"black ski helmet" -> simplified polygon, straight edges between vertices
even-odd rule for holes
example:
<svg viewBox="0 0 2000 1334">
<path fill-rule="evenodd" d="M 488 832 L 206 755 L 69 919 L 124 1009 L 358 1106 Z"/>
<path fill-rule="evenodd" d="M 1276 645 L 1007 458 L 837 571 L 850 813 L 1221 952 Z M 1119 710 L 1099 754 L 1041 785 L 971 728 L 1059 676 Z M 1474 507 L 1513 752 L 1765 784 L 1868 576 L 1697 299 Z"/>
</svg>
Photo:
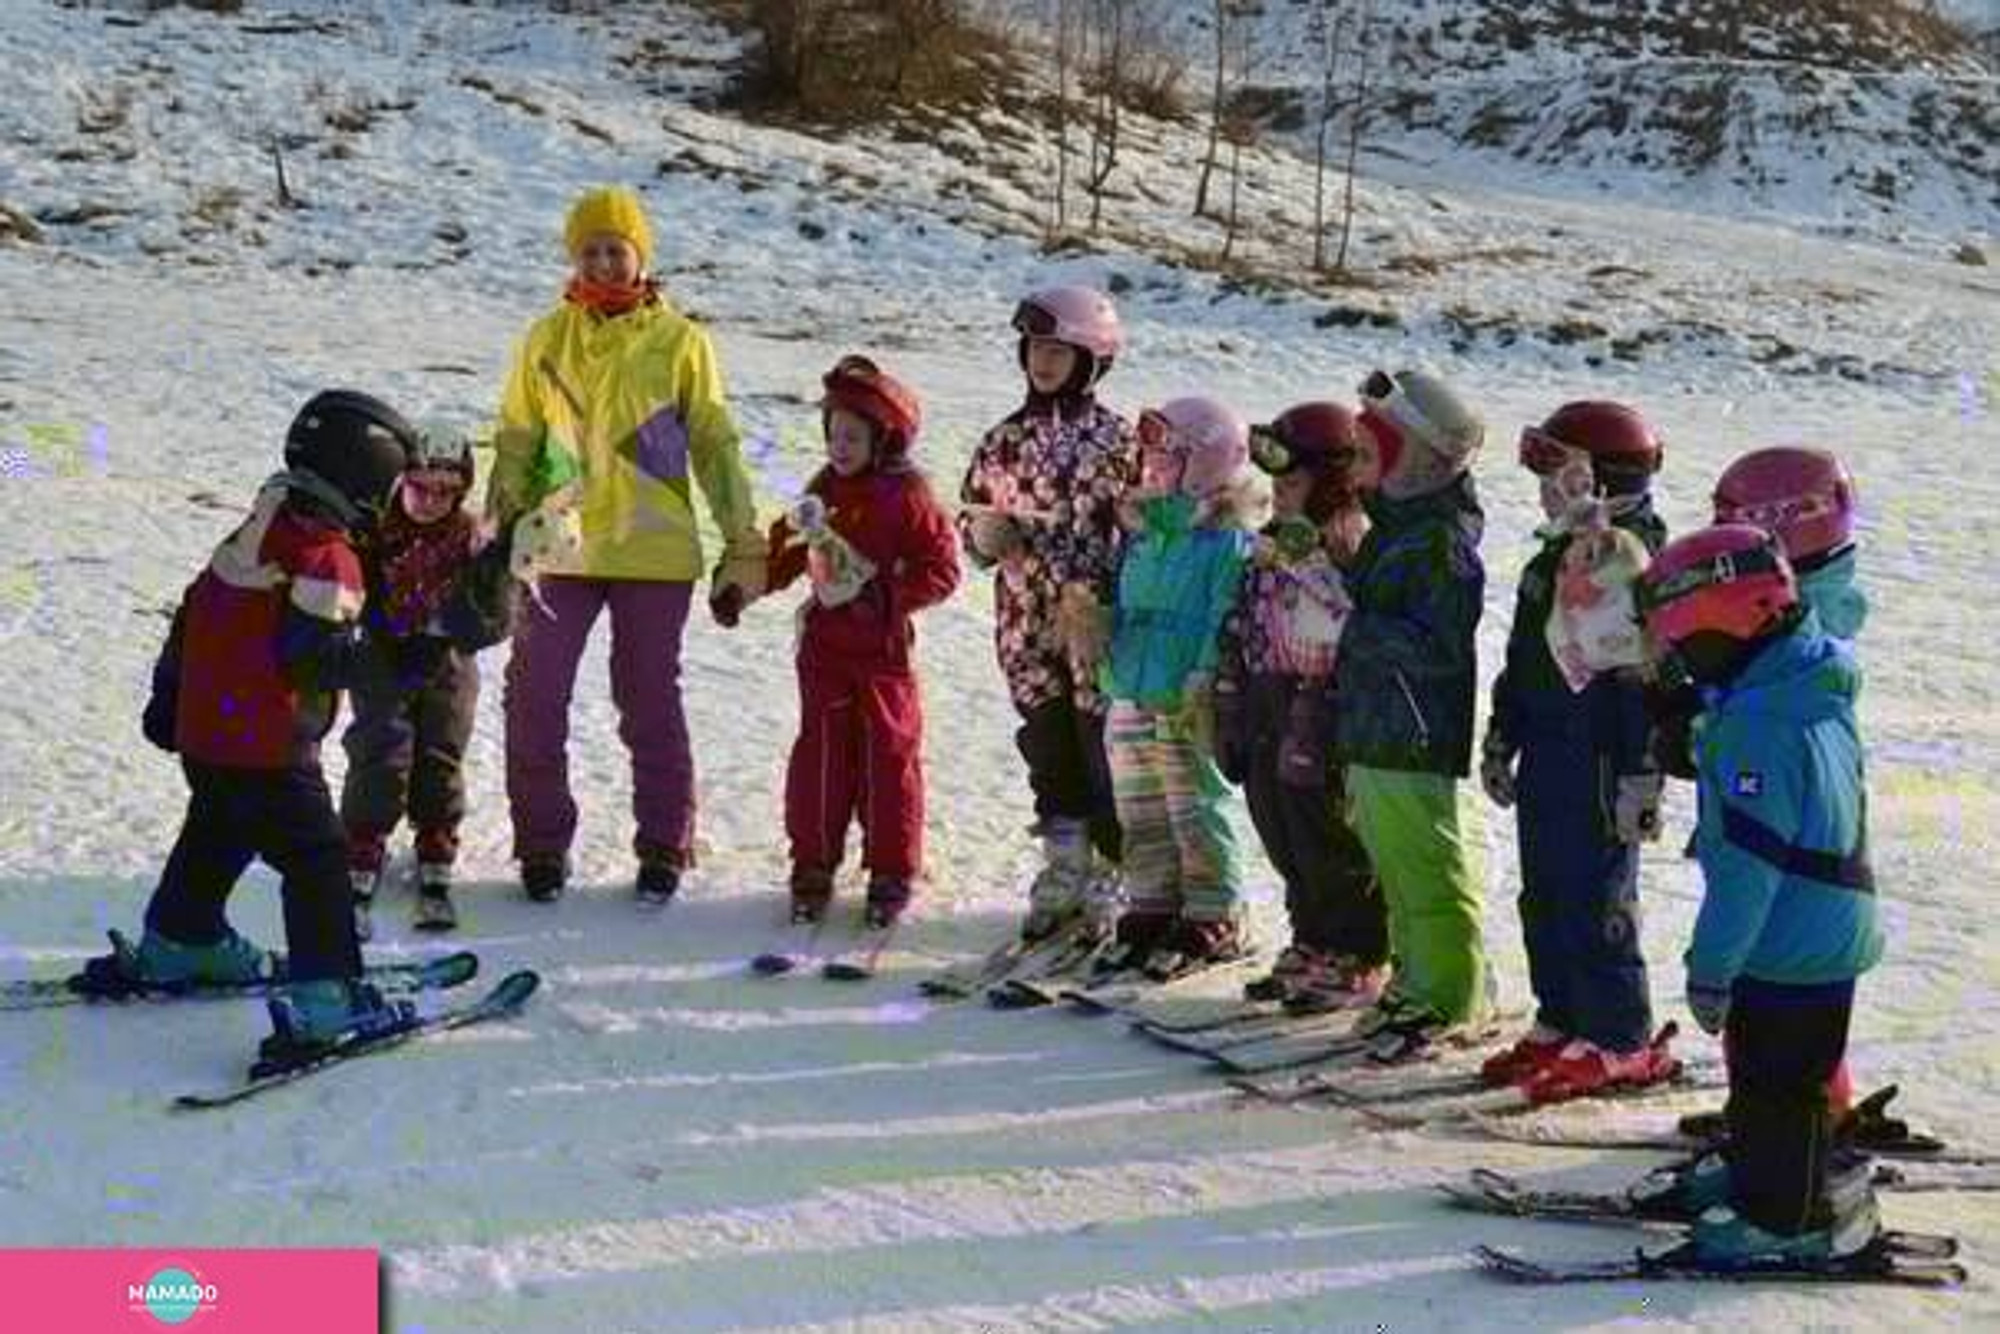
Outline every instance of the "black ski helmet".
<svg viewBox="0 0 2000 1334">
<path fill-rule="evenodd" d="M 400 414 L 379 399 L 359 391 L 336 389 L 318 392 L 298 413 L 287 432 L 284 459 L 289 469 L 309 474 L 326 484 L 353 509 L 343 519 L 372 524 L 386 508 L 393 489 L 416 445 L 416 433 Z"/>
</svg>

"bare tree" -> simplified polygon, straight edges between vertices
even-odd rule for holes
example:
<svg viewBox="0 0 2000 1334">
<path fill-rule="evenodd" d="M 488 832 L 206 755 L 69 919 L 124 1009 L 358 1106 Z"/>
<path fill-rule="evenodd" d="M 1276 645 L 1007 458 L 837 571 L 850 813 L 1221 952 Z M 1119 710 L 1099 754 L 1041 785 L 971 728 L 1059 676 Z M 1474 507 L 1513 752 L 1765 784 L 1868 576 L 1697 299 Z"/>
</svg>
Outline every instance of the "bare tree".
<svg viewBox="0 0 2000 1334">
<path fill-rule="evenodd" d="M 1090 228 L 1094 234 L 1100 227 L 1104 188 L 1117 162 L 1124 65 L 1133 0 L 1090 0 L 1093 49 L 1090 70 L 1093 112 L 1091 119 L 1090 165 L 1086 188 L 1091 197 Z"/>
<path fill-rule="evenodd" d="M 1206 214 L 1212 174 L 1217 162 L 1227 88 L 1228 29 L 1234 6 L 1230 0 L 1215 0 L 1211 19 L 1214 37 L 1214 55 L 1210 107 L 1210 129 L 1198 179 L 1194 212 L 1197 218 Z"/>
<path fill-rule="evenodd" d="M 1253 110 L 1238 95 L 1227 108 L 1222 124 L 1222 133 L 1230 148 L 1229 173 L 1229 196 L 1221 257 L 1225 263 L 1231 258 L 1239 230 L 1243 150 L 1257 141 L 1257 123 Z M 1233 31 L 1234 60 L 1240 81 L 1246 80 L 1255 64 L 1257 26 L 1249 22 L 1240 22 Z M 1237 17 L 1248 18 L 1248 11 L 1239 9 Z"/>
<path fill-rule="evenodd" d="M 1339 245 L 1334 262 L 1335 272 L 1345 272 L 1354 216 L 1355 169 L 1368 105 L 1370 65 L 1369 37 L 1373 19 L 1373 0 L 1361 0 L 1354 41 L 1355 67 L 1353 95 L 1348 110 L 1348 136 L 1345 167 L 1346 174 Z"/>
<path fill-rule="evenodd" d="M 1052 237 L 1060 234 L 1066 223 L 1066 199 L 1069 147 L 1068 143 L 1069 73 L 1072 54 L 1070 12 L 1070 0 L 1055 0 L 1055 51 L 1057 78 L 1055 122 L 1056 173 L 1049 228 Z"/>
<path fill-rule="evenodd" d="M 1325 182 L 1329 143 L 1337 105 L 1335 97 L 1343 29 L 1349 17 L 1346 5 L 1335 0 L 1316 0 L 1309 24 L 1309 35 L 1320 73 L 1315 129 L 1314 174 L 1313 268 L 1317 272 L 1325 272 L 1326 211 Z"/>
</svg>

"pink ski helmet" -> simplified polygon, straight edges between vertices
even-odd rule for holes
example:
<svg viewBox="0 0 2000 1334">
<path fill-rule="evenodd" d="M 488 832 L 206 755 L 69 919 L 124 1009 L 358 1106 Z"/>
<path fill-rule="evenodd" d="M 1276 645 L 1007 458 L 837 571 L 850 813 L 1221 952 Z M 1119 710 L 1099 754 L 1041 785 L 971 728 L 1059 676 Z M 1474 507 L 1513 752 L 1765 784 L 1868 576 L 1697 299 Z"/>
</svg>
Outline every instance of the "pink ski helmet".
<svg viewBox="0 0 2000 1334">
<path fill-rule="evenodd" d="M 1761 529 L 1743 524 L 1718 524 L 1672 541 L 1655 556 L 1640 581 L 1638 601 L 1649 632 L 1658 643 L 1671 650 L 1699 632 L 1716 632 L 1742 641 L 1757 638 L 1800 602 L 1794 573 L 1775 537 Z"/>
<path fill-rule="evenodd" d="M 1735 460 L 1719 478 L 1712 498 L 1716 523 L 1749 524 L 1775 534 L 1794 566 L 1834 554 L 1852 544 L 1856 497 L 1852 476 L 1836 456 L 1825 450 L 1801 447 L 1773 447 L 1752 451 Z"/>
<path fill-rule="evenodd" d="M 1219 401 L 1204 397 L 1186 397 L 1173 400 L 1141 414 L 1138 431 L 1143 448 L 1171 448 L 1185 459 L 1180 490 L 1203 500 L 1227 489 L 1250 463 L 1249 427 L 1244 418 Z"/>
<path fill-rule="evenodd" d="M 1081 286 L 1058 286 L 1034 292 L 1018 304 L 1012 318 L 1012 326 L 1025 337 L 1052 338 L 1081 349 L 1095 359 L 1100 375 L 1124 349 L 1124 330 L 1112 302 L 1104 292 Z"/>
</svg>

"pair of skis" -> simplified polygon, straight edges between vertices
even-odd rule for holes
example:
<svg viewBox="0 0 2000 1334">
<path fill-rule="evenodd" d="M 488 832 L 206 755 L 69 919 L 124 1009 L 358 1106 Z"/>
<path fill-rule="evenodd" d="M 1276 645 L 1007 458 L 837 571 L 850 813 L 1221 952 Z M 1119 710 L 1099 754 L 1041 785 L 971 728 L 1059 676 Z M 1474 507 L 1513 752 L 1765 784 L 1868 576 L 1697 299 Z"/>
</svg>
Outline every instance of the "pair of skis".
<svg viewBox="0 0 2000 1334">
<path fill-rule="evenodd" d="M 483 996 L 470 1003 L 421 1014 L 399 1026 L 338 1042 L 301 1058 L 283 1062 L 259 1061 L 244 1080 L 214 1090 L 179 1095 L 172 1105 L 183 1110 L 209 1109 L 232 1105 L 348 1061 L 401 1047 L 414 1040 L 509 1017 L 518 1013 L 540 986 L 540 976 L 532 970 L 519 970 L 505 977 Z"/>
<path fill-rule="evenodd" d="M 180 1095 L 172 1105 L 189 1110 L 229 1106 L 353 1059 L 398 1047 L 419 1038 L 516 1014 L 539 987 L 539 974 L 525 970 L 509 974 L 475 1002 L 420 1013 L 393 1028 L 339 1041 L 288 1062 L 258 1061 L 244 1079 L 216 1089 Z M 288 984 L 285 956 L 272 954 L 263 976 L 237 983 L 151 984 L 120 976 L 108 969 L 81 972 L 65 978 L 18 980 L 0 985 L 0 1010 L 20 1010 L 93 1001 L 171 1001 L 237 999 L 267 995 Z M 363 968 L 366 980 L 387 994 L 439 993 L 464 985 L 478 975 L 480 961 L 473 952 L 461 951 L 429 959 L 370 963 Z M 132 954 L 131 944 L 115 931 L 111 933 L 114 955 Z"/>
<path fill-rule="evenodd" d="M 1675 1062 L 1670 1075 L 1642 1085 L 1612 1085 L 1586 1092 L 1563 1093 L 1552 1089 L 1534 1089 L 1521 1085 L 1491 1085 L 1483 1078 L 1479 1062 L 1485 1051 L 1474 1049 L 1469 1060 L 1450 1060 L 1448 1068 L 1434 1075 L 1350 1068 L 1310 1071 L 1287 1084 L 1260 1085 L 1254 1080 L 1238 1081 L 1239 1088 L 1285 1103 L 1318 1102 L 1337 1104 L 1380 1126 L 1405 1129 L 1483 1119 L 1507 1118 L 1572 1102 L 1628 1101 L 1669 1095 L 1693 1088 L 1723 1088 L 1727 1077 L 1720 1061 Z M 1677 1031 L 1671 1022 L 1652 1040 L 1655 1047 L 1664 1050 Z"/>
<path fill-rule="evenodd" d="M 1690 1241 L 1657 1252 L 1638 1248 L 1629 1256 L 1605 1260 L 1537 1261 L 1506 1250 L 1481 1245 L 1473 1253 L 1484 1271 L 1518 1283 L 1547 1284 L 1628 1280 L 1860 1282 L 1933 1287 L 1962 1285 L 1969 1275 L 1957 1261 L 1958 1239 L 1947 1235 L 1884 1229 L 1855 1251 L 1822 1259 L 1763 1259 L 1722 1267 L 1701 1258 Z M 1458 1207 L 1513 1217 L 1625 1223 L 1675 1221 L 1650 1217 L 1627 1195 L 1533 1189 L 1503 1173 L 1478 1168 L 1462 1183 L 1445 1183 L 1440 1189 Z"/>
<path fill-rule="evenodd" d="M 266 995 L 287 984 L 287 962 L 284 954 L 269 954 L 263 975 L 246 981 L 157 984 L 112 975 L 109 970 L 86 971 L 59 978 L 22 979 L 0 983 L 0 1011 L 37 1009 L 99 1001 L 161 1001 L 234 999 Z M 368 963 L 364 968 L 365 979 L 384 991 L 401 992 L 450 989 L 470 981 L 478 971 L 477 956 L 463 951 L 430 958 Z M 137 951 L 119 931 L 109 931 L 115 955 L 134 955 Z"/>
<path fill-rule="evenodd" d="M 1655 1130 L 1623 1125 L 1578 1126 L 1537 1119 L 1467 1116 L 1462 1125 L 1486 1137 L 1532 1147 L 1575 1149 L 1696 1153 L 1718 1149 L 1726 1140 L 1726 1127 L 1717 1127 L 1713 1114 L 1704 1113 L 1682 1118 L 1676 1126 Z M 1900 1090 L 1890 1084 L 1854 1104 L 1838 1133 L 1844 1141 L 1874 1157 L 1971 1167 L 2000 1167 L 2000 1153 L 1955 1146 L 1882 1111 Z"/>
<path fill-rule="evenodd" d="M 985 955 L 946 968 L 918 982 L 919 992 L 935 1000 L 956 1001 L 987 994 L 991 988 L 1005 985 L 1012 977 L 1035 977 L 1067 965 L 1072 956 L 1079 952 L 1086 933 L 1080 920 L 1040 940 L 1028 941 L 1014 936 Z"/>
</svg>

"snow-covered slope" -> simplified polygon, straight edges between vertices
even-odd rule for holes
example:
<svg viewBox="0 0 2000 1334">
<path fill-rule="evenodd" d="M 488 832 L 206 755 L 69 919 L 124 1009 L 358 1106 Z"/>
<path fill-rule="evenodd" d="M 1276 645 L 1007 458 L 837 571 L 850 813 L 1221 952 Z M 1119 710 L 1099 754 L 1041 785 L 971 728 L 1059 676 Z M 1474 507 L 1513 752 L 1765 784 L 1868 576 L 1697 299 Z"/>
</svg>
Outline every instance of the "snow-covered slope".
<svg viewBox="0 0 2000 1334">
<path fill-rule="evenodd" d="M 1386 270 L 1388 328 L 1327 318 L 1352 295 L 1271 295 L 1134 249 L 1154 235 L 1205 251 L 1208 224 L 1143 224 L 1136 178 L 1104 251 L 1048 260 L 1034 247 L 1033 149 L 975 138 L 829 140 L 696 111 L 669 88 L 710 85 L 733 43 L 696 19 L 394 4 L 227 19 L 14 6 L 0 35 L 0 200 L 44 218 L 45 241 L 0 250 L 0 955 L 8 976 L 63 967 L 134 924 L 185 801 L 178 771 L 138 741 L 135 715 L 166 608 L 273 462 L 283 422 L 313 388 L 357 383 L 416 410 L 488 410 L 510 342 L 560 286 L 560 210 L 582 184 L 632 179 L 653 205 L 669 290 L 715 329 L 768 505 L 790 497 L 808 472 L 816 375 L 841 351 L 871 349 L 922 388 L 931 423 L 922 457 L 946 483 L 1019 390 L 1006 314 L 1022 289 L 1060 277 L 1119 282 L 1134 341 L 1109 390 L 1122 408 L 1201 388 L 1258 413 L 1349 388 L 1370 364 L 1428 357 L 1468 388 L 1495 427 L 1479 476 L 1491 517 L 1482 663 L 1497 663 L 1535 502 L 1507 447 L 1517 427 L 1580 392 L 1640 402 L 1671 439 L 1664 509 L 1683 528 L 1701 516 L 1707 481 L 1736 450 L 1772 439 L 1825 440 L 1851 460 L 1864 488 L 1873 833 L 1894 944 L 1856 1015 L 1855 1069 L 1865 1083 L 1901 1081 L 1914 1111 L 1965 1143 L 1987 1143 L 2000 1073 L 1996 954 L 1981 871 L 2000 855 L 2000 688 L 1985 609 L 2000 507 L 2000 294 L 1990 276 L 1941 258 L 1726 220 L 1378 171 L 1363 182 L 1377 264 L 1404 253 L 1439 257 L 1436 272 Z M 1618 1231 L 1501 1224 L 1442 1212 L 1424 1185 L 1475 1160 L 1606 1184 L 1633 1159 L 1501 1148 L 1236 1103 L 1205 1069 L 1098 1022 L 928 1007 L 908 987 L 927 964 L 982 948 L 1008 929 L 1029 855 L 1026 801 L 979 579 L 920 628 L 930 731 L 934 882 L 889 978 L 852 990 L 743 976 L 778 914 L 777 780 L 794 719 L 787 608 L 757 607 L 737 634 L 696 627 L 686 669 L 701 774 L 703 861 L 680 904 L 646 917 L 629 903 L 627 785 L 598 641 L 580 679 L 571 753 L 585 813 L 576 894 L 553 909 L 524 903 L 510 880 L 499 752 L 499 651 L 488 656 L 467 835 L 464 937 L 488 967 L 539 966 L 549 990 L 518 1023 L 349 1068 L 224 1115 L 169 1117 L 166 1098 L 236 1071 L 264 1023 L 248 1003 L 0 1016 L 8 1143 L 0 1164 L 0 1244 L 381 1245 L 398 1329 L 417 1330 L 1592 1328 L 1647 1317 L 1678 1328 L 1993 1327 L 2000 1214 L 1987 1195 L 1891 1196 L 1892 1221 L 1965 1237 L 1976 1283 L 1959 1295 L 1793 1288 L 1512 1291 L 1469 1271 L 1473 1242 L 1613 1255 L 1632 1240 Z M 1646 859 L 1647 943 L 1661 1015 L 1673 1013 L 1698 884 L 1670 840 Z M 1508 1002 L 1524 1003 L 1509 828 L 1487 819 L 1488 935 Z M 1259 207 L 1297 219 L 1298 167 L 1259 158 Z M 275 941 L 275 886 L 257 870 L 236 899 L 239 924 Z M 1186 169 L 1195 140 L 1160 128 L 1150 161 Z M 1608 331 L 1562 345 L 1526 333 L 1574 316 Z M 1615 356 L 1625 329 L 1705 329 Z M 610 72 L 646 39 L 683 62 Z M 1270 872 L 1256 866 L 1257 911 L 1267 939 L 1277 930 Z M 393 901 L 383 912 L 389 950 L 421 948 Z M 1748 359 L 1763 335 L 1815 350 L 1802 358 Z M 1515 321 L 1466 338 L 1448 306 Z M 274 203 L 273 136 L 301 209 Z M 1819 354 L 1857 358 L 1865 379 L 1810 370 Z M 1298 243 L 1274 220 L 1256 241 L 1273 257 Z M 94 222 L 45 216 L 85 205 L 123 210 Z"/>
<path fill-rule="evenodd" d="M 1842 232 L 1959 236 L 1992 232 L 2000 211 L 2000 105 L 1995 74 L 1964 30 L 1911 4 L 1863 0 L 1539 0 L 1469 6 L 1446 0 L 1378 0 L 1364 46 L 1372 86 L 1370 146 L 1435 167 L 1477 165 L 1500 178 L 1544 192 L 1595 191 L 1734 217 L 1757 216 Z M 1249 85 L 1290 91 L 1294 116 L 1316 117 L 1321 64 L 1312 3 L 1267 4 L 1257 26 Z M 1207 67 L 1212 4 L 1176 4 L 1186 48 Z M 1343 47 L 1351 51 L 1357 5 L 1329 6 L 1345 18 Z M 1341 85 L 1353 80 L 1352 54 L 1343 57 Z"/>
</svg>

